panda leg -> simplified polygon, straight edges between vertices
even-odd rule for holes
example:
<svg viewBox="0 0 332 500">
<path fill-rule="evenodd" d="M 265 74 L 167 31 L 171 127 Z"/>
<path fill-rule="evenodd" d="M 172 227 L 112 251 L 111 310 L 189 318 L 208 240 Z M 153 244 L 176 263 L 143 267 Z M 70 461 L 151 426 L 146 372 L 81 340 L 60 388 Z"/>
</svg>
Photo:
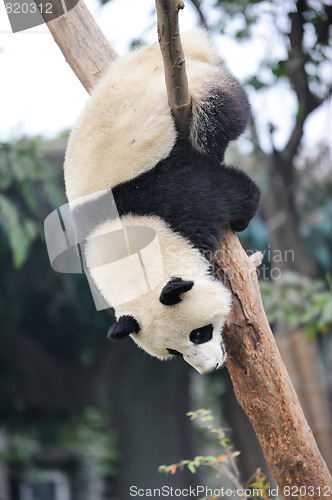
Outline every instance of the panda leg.
<svg viewBox="0 0 332 500">
<path fill-rule="evenodd" d="M 250 218 L 249 220 L 242 220 L 231 222 L 230 225 L 231 229 L 235 232 L 241 232 L 245 230 L 248 226 L 250 222 Z"/>
<path fill-rule="evenodd" d="M 221 203 L 225 203 L 228 209 L 229 219 L 229 223 L 233 231 L 241 232 L 247 228 L 250 222 L 257 212 L 260 200 L 260 190 L 254 181 L 246 174 L 240 170 L 225 166 L 223 169 L 223 174 L 221 180 L 223 185 L 222 190 L 223 199 Z"/>
</svg>

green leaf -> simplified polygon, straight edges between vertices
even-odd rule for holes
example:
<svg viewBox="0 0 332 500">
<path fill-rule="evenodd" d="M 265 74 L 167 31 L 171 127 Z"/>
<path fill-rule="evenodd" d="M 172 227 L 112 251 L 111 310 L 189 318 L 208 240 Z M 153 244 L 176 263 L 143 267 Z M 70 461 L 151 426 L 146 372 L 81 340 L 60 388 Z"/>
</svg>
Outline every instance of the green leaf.
<svg viewBox="0 0 332 500">
<path fill-rule="evenodd" d="M 18 268 L 22 266 L 27 256 L 28 249 L 31 242 L 36 236 L 38 233 L 37 225 L 31 220 L 20 221 L 20 217 L 17 209 L 13 203 L 8 198 L 3 195 L 0 195 L 0 220 L 7 236 L 13 255 L 13 263 L 15 268 Z"/>
<path fill-rule="evenodd" d="M 279 78 L 287 76 L 286 66 L 286 62 L 282 60 L 271 66 L 271 70 L 275 77 Z"/>
<path fill-rule="evenodd" d="M 196 468 L 193 462 L 189 462 L 187 466 L 190 472 L 194 474 L 196 473 Z"/>
</svg>

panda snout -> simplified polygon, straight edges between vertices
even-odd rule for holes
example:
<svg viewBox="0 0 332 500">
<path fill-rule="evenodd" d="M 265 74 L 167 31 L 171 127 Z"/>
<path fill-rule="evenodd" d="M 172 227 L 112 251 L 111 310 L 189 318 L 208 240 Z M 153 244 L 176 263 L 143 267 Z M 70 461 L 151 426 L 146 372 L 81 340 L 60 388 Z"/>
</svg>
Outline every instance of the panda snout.
<svg viewBox="0 0 332 500">
<path fill-rule="evenodd" d="M 216 363 L 216 366 L 208 373 L 207 374 L 207 375 L 211 375 L 212 374 L 218 369 L 219 365 L 219 363 Z"/>
<path fill-rule="evenodd" d="M 217 362 L 215 366 L 213 368 L 206 371 L 200 371 L 198 372 L 202 375 L 210 375 L 214 373 L 221 365 Z"/>
</svg>

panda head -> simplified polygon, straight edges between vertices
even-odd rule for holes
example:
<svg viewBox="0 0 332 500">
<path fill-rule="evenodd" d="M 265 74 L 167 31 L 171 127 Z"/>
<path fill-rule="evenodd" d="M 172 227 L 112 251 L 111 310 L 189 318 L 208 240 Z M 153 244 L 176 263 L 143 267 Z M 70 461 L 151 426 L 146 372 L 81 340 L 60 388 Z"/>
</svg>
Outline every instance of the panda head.
<svg viewBox="0 0 332 500">
<path fill-rule="evenodd" d="M 109 330 L 108 336 L 112 341 L 124 338 L 130 335 L 137 345 L 153 356 L 163 360 L 176 356 L 180 356 L 190 365 L 203 375 L 211 373 L 224 364 L 226 358 L 226 354 L 222 337 L 222 329 L 225 318 L 229 312 L 231 300 L 229 291 L 219 282 L 215 280 L 210 276 L 205 276 L 193 281 L 177 277 L 171 278 L 164 286 L 159 295 L 152 294 L 151 299 L 145 302 L 145 308 L 132 310 L 123 308 L 116 322 Z"/>
</svg>

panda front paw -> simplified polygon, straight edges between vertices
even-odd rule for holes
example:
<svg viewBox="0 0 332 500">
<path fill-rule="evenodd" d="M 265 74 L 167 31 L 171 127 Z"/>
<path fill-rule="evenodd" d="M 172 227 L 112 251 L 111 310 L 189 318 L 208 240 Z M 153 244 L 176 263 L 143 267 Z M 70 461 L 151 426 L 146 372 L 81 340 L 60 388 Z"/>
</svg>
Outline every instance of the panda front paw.
<svg viewBox="0 0 332 500">
<path fill-rule="evenodd" d="M 250 221 L 235 221 L 230 224 L 231 228 L 234 232 L 241 232 L 245 230 L 248 226 Z"/>
</svg>

